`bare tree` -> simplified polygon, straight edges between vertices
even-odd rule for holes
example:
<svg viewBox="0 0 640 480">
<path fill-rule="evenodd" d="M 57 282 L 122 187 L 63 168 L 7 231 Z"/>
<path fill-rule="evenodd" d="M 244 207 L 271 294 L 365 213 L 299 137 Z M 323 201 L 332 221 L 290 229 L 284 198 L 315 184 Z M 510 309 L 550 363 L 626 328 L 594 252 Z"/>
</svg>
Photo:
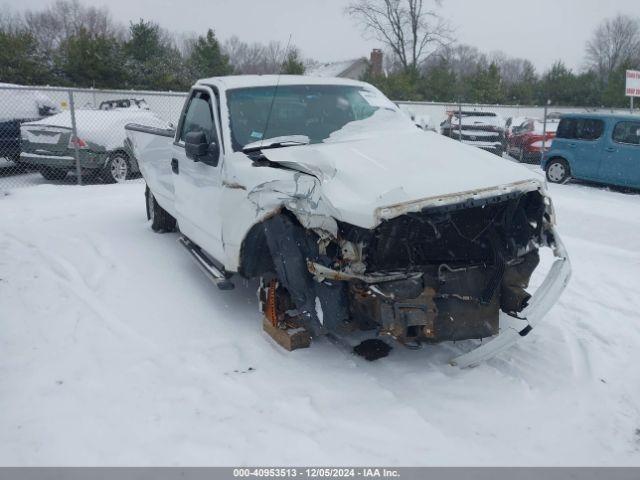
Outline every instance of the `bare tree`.
<svg viewBox="0 0 640 480">
<path fill-rule="evenodd" d="M 489 63 L 493 63 L 499 68 L 502 81 L 504 84 L 509 86 L 517 84 L 523 81 L 523 79 L 531 77 L 532 74 L 535 75 L 535 68 L 531 61 L 521 58 L 516 58 L 510 57 L 501 51 L 494 51 L 489 54 L 488 59 Z"/>
<path fill-rule="evenodd" d="M 462 78 L 473 76 L 479 68 L 487 68 L 490 62 L 485 54 L 480 51 L 477 47 L 464 44 L 446 46 L 436 51 L 425 65 L 426 69 L 433 63 L 437 64 L 440 61 L 445 60 L 457 77 Z"/>
<path fill-rule="evenodd" d="M 83 29 L 91 36 L 124 36 L 124 28 L 113 21 L 107 7 L 88 7 L 83 5 L 77 0 L 56 0 L 53 4 L 41 11 L 26 11 L 24 17 L 26 26 L 44 51 L 51 51 Z"/>
<path fill-rule="evenodd" d="M 25 28 L 23 17 L 9 8 L 7 8 L 0 12 L 0 32 L 9 33 L 14 33 L 23 31 Z"/>
<path fill-rule="evenodd" d="M 272 41 L 266 44 L 256 42 L 252 43 L 248 43 L 240 40 L 237 36 L 233 36 L 223 43 L 223 51 L 228 57 L 235 71 L 242 74 L 275 74 L 280 73 L 283 64 L 286 58 L 285 46 L 280 42 L 276 41 Z M 299 52 L 299 49 L 294 45 L 290 45 L 288 52 Z M 309 60 L 303 60 L 305 66 L 313 62 Z"/>
<path fill-rule="evenodd" d="M 441 0 L 354 0 L 346 9 L 347 13 L 358 21 L 366 32 L 385 44 L 393 53 L 405 70 L 417 69 L 424 60 L 437 49 L 451 43 L 452 28 L 439 14 L 436 9 L 441 5 Z M 426 3 L 433 3 L 433 8 L 428 8 Z"/>
<path fill-rule="evenodd" d="M 634 18 L 620 14 L 615 17 L 603 21 L 595 31 L 586 48 L 586 59 L 588 67 L 598 73 L 601 79 L 606 82 L 610 74 L 625 64 L 636 64 L 640 62 L 640 19 Z"/>
</svg>

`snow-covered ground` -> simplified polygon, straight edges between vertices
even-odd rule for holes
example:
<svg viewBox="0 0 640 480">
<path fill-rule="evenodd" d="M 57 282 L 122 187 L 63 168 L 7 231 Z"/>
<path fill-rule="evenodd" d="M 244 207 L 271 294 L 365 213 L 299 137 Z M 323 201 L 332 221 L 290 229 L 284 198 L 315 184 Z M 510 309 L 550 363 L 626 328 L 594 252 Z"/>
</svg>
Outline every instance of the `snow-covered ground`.
<svg viewBox="0 0 640 480">
<path fill-rule="evenodd" d="M 309 349 L 287 353 L 262 332 L 253 284 L 238 283 L 235 291 L 221 292 L 211 285 L 177 243 L 177 234 L 154 235 L 144 217 L 143 182 L 122 185 L 62 186 L 39 185 L 6 191 L 0 200 L 0 465 L 223 465 L 250 464 L 505 465 L 640 465 L 640 196 L 581 185 L 552 186 L 561 232 L 573 261 L 574 275 L 565 294 L 543 323 L 511 350 L 474 369 L 460 370 L 445 363 L 460 346 L 447 344 L 412 352 L 396 346 L 388 358 L 370 363 L 323 339 Z M 37 185 L 41 180 L 37 174 L 26 174 L 23 179 Z"/>
</svg>

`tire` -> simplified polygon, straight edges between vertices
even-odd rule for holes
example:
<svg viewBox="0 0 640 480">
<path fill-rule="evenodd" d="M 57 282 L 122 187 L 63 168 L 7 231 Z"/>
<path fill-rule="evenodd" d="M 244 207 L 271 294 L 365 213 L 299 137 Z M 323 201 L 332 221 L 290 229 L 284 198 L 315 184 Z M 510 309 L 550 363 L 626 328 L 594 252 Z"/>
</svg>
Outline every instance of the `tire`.
<svg viewBox="0 0 640 480">
<path fill-rule="evenodd" d="M 154 232 L 171 232 L 176 230 L 176 219 L 172 216 L 158 204 L 155 198 L 148 187 L 146 187 L 145 194 L 145 201 L 146 205 L 147 219 L 151 221 L 151 227 Z"/>
<path fill-rule="evenodd" d="M 131 177 L 131 168 L 128 156 L 124 153 L 120 152 L 116 152 L 110 156 L 106 163 L 101 176 L 104 183 L 122 183 Z"/>
<path fill-rule="evenodd" d="M 41 167 L 40 172 L 45 179 L 50 181 L 55 180 L 62 180 L 67 177 L 68 171 L 66 170 L 57 168 L 47 167 Z"/>
<path fill-rule="evenodd" d="M 546 166 L 546 177 L 549 182 L 553 183 L 562 184 L 567 182 L 571 177 L 571 173 L 569 165 L 565 159 L 559 158 L 552 158 Z"/>
</svg>

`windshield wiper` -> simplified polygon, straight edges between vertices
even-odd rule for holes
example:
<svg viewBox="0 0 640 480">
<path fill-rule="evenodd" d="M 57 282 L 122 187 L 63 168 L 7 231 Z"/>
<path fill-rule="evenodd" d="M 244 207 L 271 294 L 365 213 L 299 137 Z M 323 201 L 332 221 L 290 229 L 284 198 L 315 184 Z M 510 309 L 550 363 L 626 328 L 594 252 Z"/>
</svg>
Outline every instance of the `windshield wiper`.
<svg viewBox="0 0 640 480">
<path fill-rule="evenodd" d="M 269 149 L 293 146 L 306 145 L 310 143 L 309 137 L 302 135 L 291 135 L 289 136 L 282 136 L 265 139 L 247 144 L 243 148 L 243 152 L 248 153 L 259 151 L 265 149 Z"/>
</svg>

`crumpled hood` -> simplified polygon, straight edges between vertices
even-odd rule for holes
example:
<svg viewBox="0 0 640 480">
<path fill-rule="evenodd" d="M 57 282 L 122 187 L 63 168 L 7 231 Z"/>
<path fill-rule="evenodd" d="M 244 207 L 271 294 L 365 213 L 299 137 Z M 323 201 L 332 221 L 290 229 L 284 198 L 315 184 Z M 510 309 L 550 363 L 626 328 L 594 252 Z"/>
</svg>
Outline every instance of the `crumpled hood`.
<svg viewBox="0 0 640 480">
<path fill-rule="evenodd" d="M 359 139 L 269 150 L 265 149 L 263 153 L 267 159 L 316 176 L 321 181 L 322 195 L 340 215 L 339 220 L 366 228 L 373 228 L 380 222 L 376 214 L 377 209 L 424 199 L 441 197 L 453 194 L 479 190 L 486 190 L 532 180 L 543 183 L 541 176 L 520 165 L 476 148 L 468 146 L 437 134 L 416 129 L 412 131 L 383 134 L 371 139 Z"/>
</svg>

